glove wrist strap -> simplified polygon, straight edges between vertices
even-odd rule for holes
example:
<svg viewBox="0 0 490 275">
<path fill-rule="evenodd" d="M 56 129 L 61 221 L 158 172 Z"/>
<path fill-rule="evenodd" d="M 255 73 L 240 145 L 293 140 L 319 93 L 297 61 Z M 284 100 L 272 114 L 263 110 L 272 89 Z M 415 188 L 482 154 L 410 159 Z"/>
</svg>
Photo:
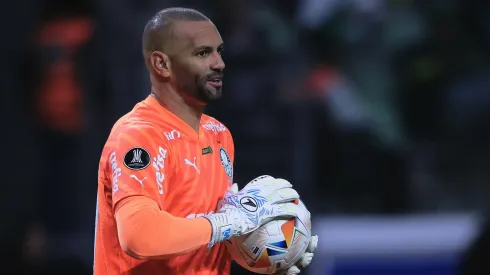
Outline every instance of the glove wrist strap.
<svg viewBox="0 0 490 275">
<path fill-rule="evenodd" d="M 232 237 L 233 230 L 232 225 L 229 220 L 226 214 L 222 213 L 216 213 L 208 215 L 203 217 L 210 221 L 212 228 L 212 234 L 211 239 L 208 245 L 209 250 L 213 245 L 217 243 L 222 242 Z"/>
</svg>

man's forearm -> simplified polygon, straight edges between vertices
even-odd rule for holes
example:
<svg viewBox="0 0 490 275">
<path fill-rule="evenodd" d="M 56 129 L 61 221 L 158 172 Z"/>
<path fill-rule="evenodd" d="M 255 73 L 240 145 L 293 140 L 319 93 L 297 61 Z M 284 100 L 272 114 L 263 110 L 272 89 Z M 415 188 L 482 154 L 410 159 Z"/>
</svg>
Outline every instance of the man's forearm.
<svg viewBox="0 0 490 275">
<path fill-rule="evenodd" d="M 115 214 L 117 224 L 119 241 L 123 250 L 129 255 L 138 259 L 162 258 L 184 254 L 199 248 L 209 243 L 212 229 L 208 220 L 204 218 L 189 219 L 177 217 L 159 209 L 157 204 L 152 200 L 143 196 L 133 196 L 125 199 L 118 203 Z"/>
</svg>

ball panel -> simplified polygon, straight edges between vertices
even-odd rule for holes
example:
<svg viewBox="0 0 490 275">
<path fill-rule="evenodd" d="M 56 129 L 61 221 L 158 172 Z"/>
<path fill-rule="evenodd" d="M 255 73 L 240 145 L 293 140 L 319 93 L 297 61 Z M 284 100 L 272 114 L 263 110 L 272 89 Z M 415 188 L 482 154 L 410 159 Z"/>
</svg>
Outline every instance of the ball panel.
<svg viewBox="0 0 490 275">
<path fill-rule="evenodd" d="M 288 246 L 285 240 L 281 240 L 283 241 L 280 241 L 268 243 L 268 246 L 270 246 L 281 249 L 287 249 L 288 247 Z"/>
<path fill-rule="evenodd" d="M 263 227 L 266 229 L 267 234 L 271 236 L 280 235 L 281 233 L 280 229 L 280 225 L 279 224 L 284 221 L 278 220 L 274 220 L 270 222 L 269 221 L 268 226 Z M 276 225 L 273 224 L 275 223 Z"/>
<path fill-rule="evenodd" d="M 229 242 L 225 242 L 226 247 L 229 252 L 232 259 L 234 261 L 241 266 L 246 269 L 253 272 L 261 274 L 269 274 L 272 272 L 268 272 L 268 267 L 258 268 L 259 267 L 254 267 L 256 260 L 252 260 L 251 258 L 247 257 L 247 253 L 241 252 L 243 250 L 243 246 L 240 245 L 240 242 L 235 242 L 235 240 Z M 260 253 L 257 258 L 257 261 L 262 254 L 262 253 Z M 271 264 L 269 260 L 269 262 L 269 267 Z"/>
<path fill-rule="evenodd" d="M 251 267 L 258 268 L 266 268 L 270 266 L 271 264 L 269 257 L 269 251 L 268 249 L 264 249 L 264 250 L 256 262 L 250 265 Z"/>
<path fill-rule="evenodd" d="M 291 243 L 294 233 L 295 229 L 295 225 L 296 219 L 292 219 L 282 224 L 281 229 L 282 232 L 288 247 L 292 246 L 291 245 Z"/>
<path fill-rule="evenodd" d="M 234 261 L 246 269 L 256 273 L 265 274 L 272 274 L 279 270 L 283 270 L 288 268 L 295 264 L 303 255 L 307 248 L 311 234 L 311 227 L 310 214 L 304 205 L 301 200 L 297 200 L 298 208 L 298 217 L 291 219 L 276 219 L 264 225 L 255 231 L 243 236 L 232 238 L 226 245 Z"/>
</svg>

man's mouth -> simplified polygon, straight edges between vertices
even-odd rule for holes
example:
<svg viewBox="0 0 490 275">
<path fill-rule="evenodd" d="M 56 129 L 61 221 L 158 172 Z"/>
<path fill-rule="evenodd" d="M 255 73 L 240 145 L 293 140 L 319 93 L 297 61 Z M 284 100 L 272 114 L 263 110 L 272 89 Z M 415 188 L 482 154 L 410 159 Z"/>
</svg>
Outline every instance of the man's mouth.
<svg viewBox="0 0 490 275">
<path fill-rule="evenodd" d="M 222 77 L 220 76 L 213 76 L 215 77 L 211 77 L 207 79 L 207 82 L 216 87 L 218 87 L 222 86 Z"/>
</svg>

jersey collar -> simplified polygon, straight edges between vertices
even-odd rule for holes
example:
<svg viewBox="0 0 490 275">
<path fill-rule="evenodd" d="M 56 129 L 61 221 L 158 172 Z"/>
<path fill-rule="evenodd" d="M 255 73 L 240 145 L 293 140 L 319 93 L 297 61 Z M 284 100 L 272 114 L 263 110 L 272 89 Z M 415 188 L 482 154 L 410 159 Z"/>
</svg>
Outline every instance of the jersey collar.
<svg viewBox="0 0 490 275">
<path fill-rule="evenodd" d="M 204 132 L 202 128 L 202 117 L 199 126 L 199 133 L 196 133 L 192 127 L 185 122 L 179 117 L 161 105 L 153 95 L 149 95 L 143 102 L 152 108 L 157 110 L 162 116 L 162 120 L 166 121 L 174 127 L 180 132 L 188 137 L 200 140 L 204 140 Z"/>
</svg>

